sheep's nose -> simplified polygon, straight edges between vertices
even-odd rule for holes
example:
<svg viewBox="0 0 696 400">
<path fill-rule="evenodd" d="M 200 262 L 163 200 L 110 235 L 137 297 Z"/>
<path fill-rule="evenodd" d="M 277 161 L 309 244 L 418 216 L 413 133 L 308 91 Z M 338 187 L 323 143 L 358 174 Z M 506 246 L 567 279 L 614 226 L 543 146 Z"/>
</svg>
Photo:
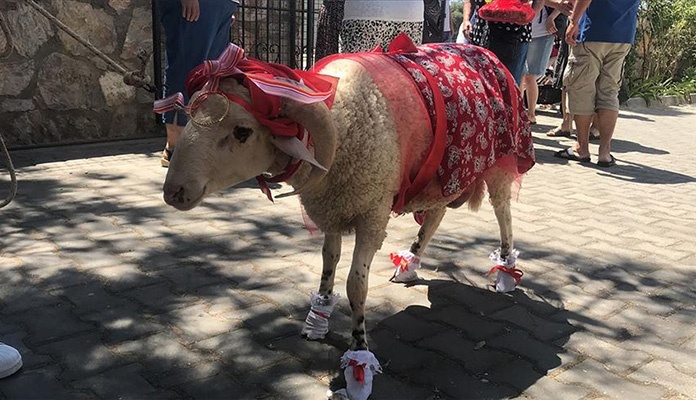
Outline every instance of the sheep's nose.
<svg viewBox="0 0 696 400">
<path fill-rule="evenodd" d="M 165 183 L 163 189 L 165 202 L 170 205 L 180 204 L 184 202 L 184 197 L 185 191 L 184 186 L 170 183 Z"/>
</svg>

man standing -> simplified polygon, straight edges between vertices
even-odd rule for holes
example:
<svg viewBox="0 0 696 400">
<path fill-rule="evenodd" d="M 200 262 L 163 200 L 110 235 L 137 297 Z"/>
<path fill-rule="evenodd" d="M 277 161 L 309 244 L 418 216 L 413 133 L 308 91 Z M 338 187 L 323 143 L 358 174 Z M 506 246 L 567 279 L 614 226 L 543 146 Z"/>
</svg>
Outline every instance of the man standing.
<svg viewBox="0 0 696 400">
<path fill-rule="evenodd" d="M 566 35 L 566 41 L 572 47 L 564 80 L 567 88 L 569 112 L 574 115 L 577 132 L 577 141 L 574 147 L 562 150 L 554 154 L 556 157 L 583 162 L 590 162 L 589 143 L 590 127 L 596 110 L 600 135 L 600 144 L 597 165 L 601 167 L 610 167 L 616 164 L 611 152 L 611 140 L 618 117 L 619 107 L 618 94 L 622 78 L 624 62 L 635 39 L 638 11 L 641 0 L 608 0 L 604 1 L 578 0 L 571 15 L 571 19 Z"/>
</svg>

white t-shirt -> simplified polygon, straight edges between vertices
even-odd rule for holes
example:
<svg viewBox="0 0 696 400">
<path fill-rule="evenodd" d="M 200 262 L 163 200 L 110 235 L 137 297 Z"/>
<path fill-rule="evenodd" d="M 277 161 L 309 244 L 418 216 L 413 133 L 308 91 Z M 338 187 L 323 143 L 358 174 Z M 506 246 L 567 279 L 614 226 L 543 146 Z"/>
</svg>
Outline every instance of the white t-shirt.
<svg viewBox="0 0 696 400">
<path fill-rule="evenodd" d="M 551 35 L 546 28 L 546 26 L 549 15 L 547 12 L 545 7 L 542 7 L 540 11 L 536 14 L 534 19 L 532 22 L 532 38 L 536 38 Z"/>
<path fill-rule="evenodd" d="M 420 22 L 424 20 L 424 6 L 422 0 L 345 0 L 344 15 L 344 20 L 382 20 L 389 21 Z"/>
</svg>

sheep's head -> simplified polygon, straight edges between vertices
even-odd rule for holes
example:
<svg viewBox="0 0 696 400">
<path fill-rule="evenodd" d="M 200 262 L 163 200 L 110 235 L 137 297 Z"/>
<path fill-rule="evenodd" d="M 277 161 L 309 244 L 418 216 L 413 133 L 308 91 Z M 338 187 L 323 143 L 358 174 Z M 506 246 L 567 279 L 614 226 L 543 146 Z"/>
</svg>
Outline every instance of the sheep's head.
<svg viewBox="0 0 696 400">
<path fill-rule="evenodd" d="M 180 210 L 189 210 L 198 205 L 207 194 L 239 184 L 278 166 L 279 158 L 286 163 L 289 159 L 284 153 L 294 158 L 306 160 L 318 167 L 313 170 L 303 187 L 311 186 L 323 178 L 335 155 L 336 133 L 326 104 L 297 104 L 288 100 L 284 109 L 283 115 L 306 127 L 314 139 L 317 160 L 306 150 L 275 136 L 241 105 L 218 93 L 196 93 L 191 99 L 191 117 L 171 159 L 163 190 L 166 203 Z M 249 103 L 250 95 L 248 90 L 234 79 L 227 79 L 220 83 L 220 91 Z"/>
<path fill-rule="evenodd" d="M 184 211 L 196 207 L 207 194 L 241 183 L 268 170 L 275 160 L 275 148 L 271 143 L 271 133 L 239 104 L 230 101 L 221 94 L 206 94 L 196 93 L 191 99 L 192 110 L 190 119 L 171 159 L 164 186 L 164 198 L 166 203 Z M 220 89 L 245 100 L 249 100 L 249 92 L 231 79 L 222 83 Z"/>
</svg>

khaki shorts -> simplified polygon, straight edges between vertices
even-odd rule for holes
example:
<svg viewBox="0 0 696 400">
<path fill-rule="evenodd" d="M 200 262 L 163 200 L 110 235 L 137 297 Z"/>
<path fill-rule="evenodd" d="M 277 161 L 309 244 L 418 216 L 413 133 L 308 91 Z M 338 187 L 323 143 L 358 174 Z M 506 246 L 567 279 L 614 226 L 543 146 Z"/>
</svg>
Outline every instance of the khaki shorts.
<svg viewBox="0 0 696 400">
<path fill-rule="evenodd" d="M 576 44 L 571 50 L 566 71 L 563 79 L 567 89 L 569 113 L 583 115 L 592 115 L 598 109 L 619 110 L 618 94 L 623 74 L 624 61 L 631 48 L 631 44 L 621 43 L 588 42 Z"/>
</svg>

